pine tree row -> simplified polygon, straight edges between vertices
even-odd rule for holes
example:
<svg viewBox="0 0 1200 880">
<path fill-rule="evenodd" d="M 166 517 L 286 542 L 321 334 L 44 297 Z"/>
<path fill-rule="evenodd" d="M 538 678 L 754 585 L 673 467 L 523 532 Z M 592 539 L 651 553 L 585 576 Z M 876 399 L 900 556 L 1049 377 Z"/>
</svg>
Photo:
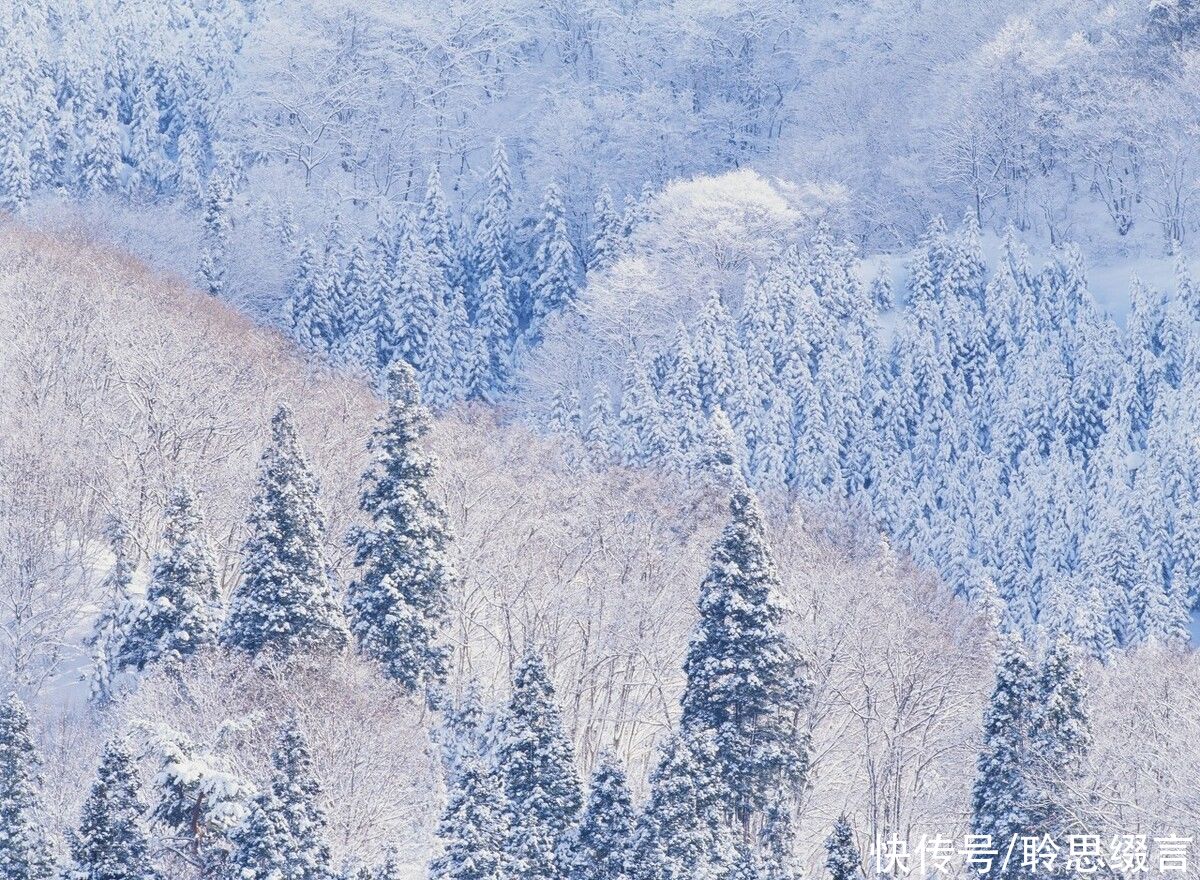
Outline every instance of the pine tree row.
<svg viewBox="0 0 1200 880">
<path fill-rule="evenodd" d="M 369 443 L 373 464 L 362 480 L 361 508 L 366 522 L 349 536 L 355 550 L 356 576 L 348 586 L 344 603 L 337 601 L 324 552 L 325 528 L 316 482 L 299 442 L 291 411 L 282 406 L 274 416 L 270 443 L 263 453 L 256 493 L 251 500 L 241 576 L 225 610 L 221 606 L 215 565 L 194 494 L 186 489 L 174 492 L 166 508 L 162 550 L 155 559 L 143 599 L 132 592 L 133 571 L 124 534 L 114 541 L 115 562 L 109 575 L 109 602 L 89 641 L 94 651 L 93 699 L 102 704 L 115 698 L 121 672 L 141 672 L 152 666 L 177 674 L 191 656 L 218 645 L 258 661 L 285 661 L 344 650 L 353 638 L 361 653 L 380 664 L 386 675 L 409 691 L 435 695 L 445 676 L 445 649 L 439 637 L 457 575 L 448 555 L 450 537 L 443 512 L 432 495 L 433 460 L 420 446 L 430 424 L 411 370 L 401 361 L 389 372 L 388 405 Z"/>
</svg>

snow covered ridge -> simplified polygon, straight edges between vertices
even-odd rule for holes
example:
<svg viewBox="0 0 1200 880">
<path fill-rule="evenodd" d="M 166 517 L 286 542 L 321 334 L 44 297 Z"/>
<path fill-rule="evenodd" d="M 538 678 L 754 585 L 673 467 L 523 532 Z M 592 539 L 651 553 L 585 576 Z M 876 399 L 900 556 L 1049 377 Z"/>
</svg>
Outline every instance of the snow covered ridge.
<svg viewBox="0 0 1200 880">
<path fill-rule="evenodd" d="M 1200 686 L 1191 657 L 1152 645 L 1096 665 L 1060 646 L 1034 659 L 1016 644 L 1003 648 L 996 694 L 988 701 L 996 637 L 991 622 L 890 551 L 819 538 L 838 521 L 764 520 L 747 494 L 726 511 L 722 487 L 688 489 L 643 470 L 582 468 L 577 447 L 470 410 L 435 420 L 427 439 L 438 461 L 422 456 L 420 418 L 366 449 L 380 404 L 356 383 L 307 366 L 282 341 L 207 297 L 147 273 L 124 255 L 6 229 L 0 235 L 0 307 L 5 409 L 2 513 L 4 673 L 34 704 L 42 785 L 12 767 L 32 767 L 19 710 L 0 715 L 0 760 L 17 787 L 22 836 L 0 846 L 51 855 L 84 871 L 116 851 L 131 868 L 191 878 L 212 865 L 249 870 L 279 861 L 323 877 L 373 864 L 383 877 L 456 873 L 461 865 L 520 857 L 609 870 L 666 859 L 689 868 L 855 865 L 897 821 L 917 832 L 1008 833 L 1016 823 L 1051 828 L 1067 802 L 1091 827 L 1118 834 L 1129 793 L 1153 827 L 1170 827 L 1195 799 L 1190 744 Z M 352 653 L 323 638 L 286 662 L 216 635 L 198 604 L 173 597 L 242 596 L 281 527 L 309 530 L 302 547 L 262 566 L 255 590 L 269 632 L 316 632 L 284 610 L 342 614 L 309 589 L 320 578 L 337 601 L 357 578 L 366 596 L 398 610 L 396 586 L 428 577 L 436 543 L 382 540 L 389 513 L 370 498 L 408 505 L 420 497 L 408 491 L 360 496 L 360 476 L 371 469 L 377 486 L 425 483 L 449 529 L 446 552 L 455 567 L 436 641 L 450 649 L 436 709 L 406 692 L 416 656 L 375 651 L 415 619 L 410 612 L 370 618 L 386 625 L 376 636 L 351 625 Z M 154 646 L 120 663 L 103 711 L 67 704 L 42 686 L 59 676 L 69 643 L 131 568 L 153 598 L 132 629 L 132 643 Z M 123 566 L 94 570 L 74 551 L 117 536 Z M 757 707 L 732 726 L 713 726 L 731 701 Z M 356 568 L 352 549 L 408 548 Z M 293 402 L 294 433 L 271 419 L 281 398 Z M 1022 797 L 1020 812 L 994 813 L 999 793 Z M 782 739 L 763 753 L 747 746 L 767 734 Z M 312 478 L 299 480 L 294 441 Z M 1042 717 L 1037 706 L 1061 706 L 1065 714 Z M 716 480 L 736 479 L 726 458 Z"/>
</svg>

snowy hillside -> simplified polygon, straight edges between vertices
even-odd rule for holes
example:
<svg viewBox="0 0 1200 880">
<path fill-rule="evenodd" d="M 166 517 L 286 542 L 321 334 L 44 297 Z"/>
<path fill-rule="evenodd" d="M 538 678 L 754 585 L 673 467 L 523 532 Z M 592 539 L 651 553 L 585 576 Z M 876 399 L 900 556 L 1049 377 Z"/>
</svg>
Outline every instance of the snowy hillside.
<svg viewBox="0 0 1200 880">
<path fill-rule="evenodd" d="M 788 880 L 1185 876 L 1200 811 L 1200 661 L 1188 638 L 1200 604 L 1200 289 L 1196 281 L 1200 6 L 1190 0 L 445 0 L 19 0 L 0 4 L 0 880 Z"/>
</svg>

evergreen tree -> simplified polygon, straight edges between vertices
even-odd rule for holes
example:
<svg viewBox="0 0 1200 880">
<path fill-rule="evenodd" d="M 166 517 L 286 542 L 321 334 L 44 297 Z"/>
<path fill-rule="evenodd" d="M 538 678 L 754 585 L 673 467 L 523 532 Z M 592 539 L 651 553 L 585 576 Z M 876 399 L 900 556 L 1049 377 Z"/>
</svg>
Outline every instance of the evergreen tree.
<svg viewBox="0 0 1200 880">
<path fill-rule="evenodd" d="M 445 849 L 430 865 L 430 876 L 436 880 L 500 880 L 508 875 L 505 848 L 509 831 L 505 800 L 495 773 L 485 766 L 478 754 L 466 754 L 450 782 L 449 800 L 437 831 Z"/>
<path fill-rule="evenodd" d="M 546 191 L 541 208 L 541 215 L 534 232 L 534 239 L 537 244 L 530 272 L 531 321 L 534 328 L 540 328 L 548 317 L 558 312 L 576 298 L 578 287 L 576 258 L 568 233 L 565 211 L 557 186 L 552 183 Z"/>
<path fill-rule="evenodd" d="M 588 273 L 600 272 L 609 268 L 616 262 L 623 244 L 621 232 L 622 221 L 615 209 L 611 192 L 607 186 L 602 186 L 597 197 L 593 211 L 591 245 L 587 268 Z"/>
<path fill-rule="evenodd" d="M 592 401 L 587 426 L 584 433 L 584 443 L 590 463 L 597 468 L 605 468 L 615 464 L 618 458 L 610 397 L 606 388 L 598 387 L 593 391 Z"/>
<path fill-rule="evenodd" d="M 581 806 L 582 796 L 574 764 L 574 751 L 563 729 L 553 690 L 542 659 L 531 651 L 521 660 L 515 672 L 512 695 L 501 728 L 497 757 L 507 802 L 510 827 L 509 842 L 506 848 L 509 857 L 522 862 L 521 875 L 532 880 L 549 880 L 558 876 L 560 853 Z"/>
<path fill-rule="evenodd" d="M 446 672 L 446 650 L 438 641 L 456 574 L 448 554 L 450 539 L 445 514 L 433 497 L 431 483 L 436 462 L 420 446 L 429 429 L 429 414 L 420 401 L 412 369 L 404 362 L 396 362 L 389 373 L 388 406 L 369 444 L 374 461 L 363 478 L 360 506 L 370 523 L 350 536 L 356 549 L 354 564 L 359 571 L 348 590 L 348 616 L 361 653 L 382 663 L 388 675 L 411 692 L 443 683 Z"/>
<path fill-rule="evenodd" d="M 1027 773 L 1030 750 L 1028 741 L 1036 695 L 1033 672 L 1020 637 L 1013 635 L 1003 645 L 996 672 L 996 682 L 984 720 L 984 747 L 978 761 L 978 772 L 973 791 L 972 833 L 990 836 L 992 840 L 1005 842 L 1035 833 Z M 1007 872 L 1001 871 L 1002 863 L 997 860 L 988 876 L 992 878 L 1019 875 L 1019 863 L 1009 863 Z"/>
<path fill-rule="evenodd" d="M 719 815 L 721 784 L 706 772 L 707 760 L 698 760 L 687 743 L 676 735 L 668 740 L 650 777 L 650 796 L 636 823 L 626 867 L 630 880 L 712 880 L 724 877 L 733 859 L 732 843 Z"/>
<path fill-rule="evenodd" d="M 605 750 L 591 779 L 587 802 L 577 831 L 572 841 L 569 870 L 567 875 L 570 880 L 620 880 L 624 875 L 633 828 L 634 818 L 630 795 L 624 771 L 617 759 L 611 752 Z"/>
<path fill-rule="evenodd" d="M 38 796 L 41 782 L 39 774 L 41 763 L 35 751 L 29 729 L 29 719 L 23 704 L 14 693 L 0 707 L 0 879 L 5 880 L 48 880 L 55 872 L 39 814 Z"/>
<path fill-rule="evenodd" d="M 330 850 L 326 838 L 326 820 L 322 802 L 322 789 L 315 775 L 308 745 L 294 720 L 284 726 L 272 757 L 271 799 L 278 805 L 275 820 L 279 834 L 282 875 L 287 880 L 330 880 Z"/>
<path fill-rule="evenodd" d="M 430 168 L 424 200 L 418 218 L 418 223 L 421 237 L 426 246 L 432 266 L 441 276 L 444 288 L 448 291 L 452 284 L 455 272 L 454 266 L 456 251 L 451 228 L 449 213 L 438 170 L 436 165 Z"/>
<path fill-rule="evenodd" d="M 323 548 L 324 519 L 317 505 L 317 487 L 299 444 L 290 409 L 281 405 L 272 421 L 272 439 L 262 457 L 257 493 L 252 500 L 243 579 L 234 590 L 227 618 L 220 633 L 221 644 L 257 656 L 265 654 L 282 658 L 314 650 L 342 650 L 348 641 L 347 627 L 328 584 Z"/>
<path fill-rule="evenodd" d="M 782 627 L 784 612 L 779 600 L 779 580 L 759 506 L 745 486 L 735 488 L 730 503 L 731 520 L 713 549 L 710 571 L 703 582 L 699 602 L 700 619 L 685 662 L 687 682 L 682 701 L 681 729 L 687 738 L 709 733 L 716 743 L 715 772 L 728 793 L 730 809 L 743 826 L 777 796 L 802 790 L 808 770 L 808 737 L 798 726 L 810 691 L 805 677 L 806 665 Z"/>
<path fill-rule="evenodd" d="M 215 643 L 218 629 L 217 609 L 219 600 L 214 559 L 208 545 L 203 523 L 194 493 L 184 487 L 173 492 L 166 509 L 166 524 L 163 537 L 164 551 L 155 561 L 145 600 L 130 627 L 122 653 L 123 663 L 142 672 L 150 664 L 161 663 L 175 670 L 189 657 Z"/>
<path fill-rule="evenodd" d="M 830 876 L 830 880 L 856 880 L 861 874 L 861 855 L 855 843 L 852 829 L 844 813 L 837 821 L 825 843 L 827 856 L 825 864 Z"/>
<path fill-rule="evenodd" d="M 486 357 L 485 366 L 489 381 L 489 393 L 503 391 L 508 384 L 513 336 L 516 324 L 502 274 L 499 269 L 494 268 L 483 282 L 477 319 L 478 334 Z"/>
<path fill-rule="evenodd" d="M 102 588 L 104 603 L 92 630 L 85 639 L 85 645 L 91 650 L 92 664 L 88 674 L 90 700 L 96 707 L 105 708 L 117 697 L 117 680 L 122 662 L 126 637 L 137 612 L 137 605 L 131 588 L 136 565 L 130 557 L 132 543 L 125 522 L 116 515 L 106 526 L 114 562 L 106 577 Z"/>
<path fill-rule="evenodd" d="M 510 315 L 512 308 L 511 281 L 513 244 L 511 179 L 506 152 L 502 141 L 497 140 L 494 147 L 492 164 L 488 179 L 488 190 L 475 232 L 476 255 L 475 264 L 479 304 L 485 299 L 483 285 L 495 276 L 508 304 Z"/>
<path fill-rule="evenodd" d="M 281 806 L 269 790 L 254 799 L 245 818 L 228 833 L 231 850 L 221 873 L 221 880 L 286 880 L 285 843 L 288 836 L 288 830 L 283 820 Z"/>
<path fill-rule="evenodd" d="M 291 295 L 287 308 L 287 316 L 292 336 L 303 349 L 312 352 L 328 351 L 335 341 L 334 334 L 335 324 L 327 297 L 327 289 L 322 282 L 324 269 L 315 245 L 311 238 L 306 238 L 302 244 L 297 265 L 296 273 L 291 285 Z"/>
<path fill-rule="evenodd" d="M 154 880 L 158 876 L 151 863 L 147 836 L 141 820 L 145 811 L 139 796 L 136 767 L 125 742 L 114 740 L 108 743 L 101 758 L 96 780 L 83 807 L 79 832 L 71 838 L 71 852 L 75 868 L 71 875 L 72 880 Z"/>
<path fill-rule="evenodd" d="M 210 177 L 204 201 L 204 230 L 199 271 L 204 289 L 213 296 L 222 296 L 226 291 L 230 226 L 229 210 L 233 196 L 228 174 L 222 169 Z"/>
</svg>

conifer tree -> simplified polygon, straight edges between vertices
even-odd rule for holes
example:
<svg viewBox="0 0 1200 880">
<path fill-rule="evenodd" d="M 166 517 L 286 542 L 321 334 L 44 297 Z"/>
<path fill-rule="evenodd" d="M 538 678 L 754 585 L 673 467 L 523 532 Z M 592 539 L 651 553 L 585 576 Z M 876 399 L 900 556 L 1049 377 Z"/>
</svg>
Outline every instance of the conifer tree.
<svg viewBox="0 0 1200 880">
<path fill-rule="evenodd" d="M 489 377 L 489 392 L 499 392 L 507 387 L 509 376 L 509 362 L 516 323 L 504 281 L 499 269 L 494 268 L 482 283 L 477 323 L 479 337 L 486 355 L 486 372 Z"/>
<path fill-rule="evenodd" d="M 984 747 L 978 761 L 978 771 L 973 792 L 972 833 L 990 836 L 993 841 L 1008 841 L 1035 833 L 1027 773 L 1030 751 L 1028 741 L 1036 695 L 1033 672 L 1020 637 L 1013 635 L 1005 643 L 997 663 L 996 682 L 984 720 Z M 1010 864 L 1008 873 L 1001 873 L 1001 863 L 997 861 L 988 877 L 1016 876 L 1019 869 L 1016 864 Z"/>
<path fill-rule="evenodd" d="M 464 756 L 451 780 L 449 798 L 437 832 L 445 849 L 430 865 L 430 876 L 436 880 L 500 880 L 508 875 L 506 849 L 509 831 L 506 804 L 497 776 L 486 767 L 479 755 L 469 753 Z"/>
<path fill-rule="evenodd" d="M 700 619 L 685 662 L 687 682 L 682 700 L 681 730 L 686 738 L 709 734 L 715 739 L 715 773 L 728 793 L 730 810 L 744 826 L 778 795 L 797 792 L 804 786 L 808 768 L 808 737 L 798 726 L 807 701 L 806 665 L 783 628 L 784 612 L 779 600 L 779 580 L 759 506 L 747 488 L 736 487 L 730 501 L 731 520 L 713 549 L 710 570 L 702 585 L 699 603 Z"/>
<path fill-rule="evenodd" d="M 35 751 L 29 729 L 29 718 L 23 704 L 14 693 L 0 707 L 0 879 L 5 880 L 48 880 L 53 874 L 53 864 L 39 814 L 40 760 Z"/>
<path fill-rule="evenodd" d="M 296 273 L 291 285 L 291 296 L 288 303 L 287 316 L 292 335 L 303 349 L 312 352 L 326 352 L 334 344 L 334 322 L 330 312 L 330 304 L 326 296 L 327 290 L 322 281 L 325 271 L 312 238 L 306 238 L 302 244 L 298 259 Z"/>
<path fill-rule="evenodd" d="M 289 880 L 328 880 L 331 874 L 330 850 L 326 837 L 326 821 L 322 800 L 322 789 L 316 777 L 308 745 L 295 720 L 284 725 L 272 758 L 271 799 L 277 804 L 276 823 L 278 827 L 283 876 Z"/>
<path fill-rule="evenodd" d="M 455 271 L 454 266 L 456 250 L 453 238 L 448 209 L 437 166 L 430 167 L 424 200 L 417 220 L 422 240 L 426 246 L 432 266 L 441 276 L 444 289 L 449 290 L 453 283 Z"/>
<path fill-rule="evenodd" d="M 629 880 L 685 880 L 689 878 L 708 880 L 724 877 L 734 859 L 731 840 L 719 814 L 721 790 L 719 782 L 705 771 L 710 761 L 697 759 L 689 745 L 678 736 L 672 736 L 665 745 L 650 778 L 650 796 L 636 822 L 627 865 Z"/>
<path fill-rule="evenodd" d="M 825 864 L 830 876 L 830 880 L 856 880 L 861 874 L 861 855 L 854 841 L 853 832 L 847 817 L 843 814 L 837 821 L 825 843 L 827 856 Z"/>
<path fill-rule="evenodd" d="M 597 387 L 593 393 L 587 426 L 584 433 L 584 443 L 590 463 L 596 468 L 605 468 L 615 464 L 618 458 L 618 453 L 614 431 L 611 401 L 607 388 Z"/>
<path fill-rule="evenodd" d="M 223 645 L 258 657 L 263 654 L 283 658 L 310 651 L 341 651 L 348 641 L 347 627 L 328 583 L 323 547 L 324 519 L 317 505 L 317 487 L 297 438 L 290 409 L 281 405 L 272 421 L 272 438 L 262 457 L 257 491 L 251 502 L 243 579 L 235 589 L 220 636 Z"/>
<path fill-rule="evenodd" d="M 287 877 L 284 847 L 289 831 L 284 823 L 280 804 L 270 791 L 256 797 L 251 803 L 246 817 L 229 832 L 230 852 L 221 871 L 221 880 L 282 880 Z"/>
<path fill-rule="evenodd" d="M 615 208 L 611 192 L 606 185 L 601 187 L 593 209 L 591 245 L 587 268 L 588 273 L 596 273 L 606 270 L 616 262 L 622 245 L 621 229 L 622 221 Z"/>
<path fill-rule="evenodd" d="M 107 706 L 117 697 L 117 678 L 122 664 L 125 640 L 137 612 L 137 606 L 132 588 L 135 565 L 131 557 L 132 543 L 125 523 L 121 517 L 115 515 L 106 527 L 114 561 L 103 583 L 104 604 L 92 630 L 85 639 L 85 645 L 91 650 L 92 664 L 88 674 L 90 702 L 101 709 Z"/>
<path fill-rule="evenodd" d="M 158 876 L 151 863 L 147 836 L 143 824 L 144 806 L 139 796 L 136 767 L 126 744 L 121 739 L 108 742 L 101 758 L 96 779 L 83 806 L 79 831 L 71 838 L 71 853 L 74 864 L 73 880 L 154 880 Z"/>
<path fill-rule="evenodd" d="M 552 183 L 546 191 L 541 208 L 541 215 L 534 232 L 534 239 L 537 244 L 530 272 L 529 285 L 533 326 L 539 329 L 549 316 L 558 312 L 576 298 L 578 286 L 575 253 L 569 237 L 564 207 L 557 186 Z"/>
<path fill-rule="evenodd" d="M 634 817 L 630 795 L 624 771 L 615 755 L 606 750 L 601 756 L 590 783 L 587 801 L 577 831 L 572 840 L 569 870 L 567 876 L 571 880 L 619 880 L 624 876 L 633 829 Z"/>
<path fill-rule="evenodd" d="M 189 657 L 215 643 L 219 625 L 217 610 L 219 600 L 214 559 L 208 546 L 202 517 L 198 509 L 196 495 L 187 488 L 179 488 L 171 495 L 166 510 L 166 524 L 163 537 L 164 550 L 155 560 L 145 599 L 127 634 L 122 653 L 123 663 L 141 671 L 151 664 L 160 663 L 170 669 L 176 669 Z"/>
<path fill-rule="evenodd" d="M 536 653 L 528 652 L 515 669 L 512 695 L 502 723 L 497 757 L 507 803 L 510 832 L 506 851 L 509 857 L 523 862 L 522 876 L 537 880 L 558 877 L 560 853 L 581 806 L 582 796 L 574 762 L 574 750 L 563 728 L 553 689 L 542 660 Z"/>
<path fill-rule="evenodd" d="M 229 177 L 223 169 L 212 174 L 205 196 L 203 221 L 204 230 L 199 271 L 204 289 L 213 296 L 222 296 L 226 291 L 230 226 L 229 209 L 233 198 Z"/>
<path fill-rule="evenodd" d="M 513 244 L 511 179 L 506 152 L 502 141 L 497 140 L 494 146 L 492 164 L 489 172 L 487 193 L 475 232 L 476 254 L 475 258 L 476 280 L 479 291 L 478 300 L 481 304 L 485 296 L 482 286 L 495 276 L 512 313 L 511 285 Z"/>
<path fill-rule="evenodd" d="M 352 534 L 358 573 L 348 589 L 348 612 L 360 652 L 384 665 L 387 674 L 412 692 L 442 684 L 446 671 L 446 650 L 439 642 L 439 632 L 448 609 L 449 595 L 457 577 L 448 553 L 451 540 L 445 515 L 431 492 L 435 461 L 420 445 L 429 430 L 429 414 L 420 401 L 412 369 L 404 362 L 396 362 L 389 373 L 388 406 L 368 445 L 374 460 L 363 478 L 360 507 L 369 519 L 368 525 Z"/>
</svg>

